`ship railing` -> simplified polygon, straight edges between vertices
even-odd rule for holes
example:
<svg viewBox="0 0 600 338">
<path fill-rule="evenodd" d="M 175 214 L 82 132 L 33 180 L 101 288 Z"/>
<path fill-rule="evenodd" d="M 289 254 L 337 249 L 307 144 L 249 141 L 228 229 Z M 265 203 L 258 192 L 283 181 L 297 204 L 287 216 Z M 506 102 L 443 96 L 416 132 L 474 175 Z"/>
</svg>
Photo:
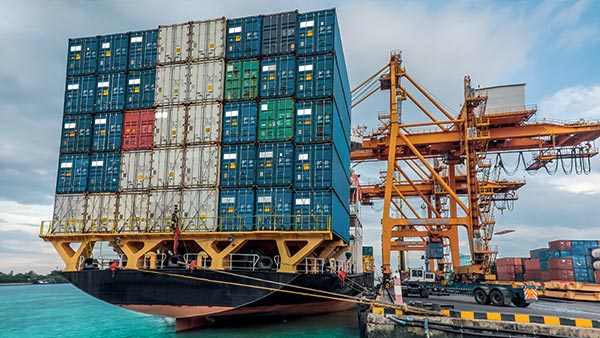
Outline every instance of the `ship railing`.
<svg viewBox="0 0 600 338">
<path fill-rule="evenodd" d="M 204 252 L 199 252 L 201 253 L 187 253 L 183 255 L 184 262 L 186 263 L 188 267 L 193 261 L 196 261 L 197 267 L 200 267 L 204 269 L 208 269 L 209 268 L 211 264 L 211 260 L 209 256 Z"/>
<path fill-rule="evenodd" d="M 321 214 L 281 215 L 272 214 L 268 215 L 236 216 L 178 218 L 181 232 L 229 232 L 252 231 L 331 231 L 331 215 Z M 164 218 L 144 218 L 114 219 L 102 218 L 98 219 L 76 220 L 75 219 L 42 221 L 40 227 L 40 236 L 47 235 L 70 234 L 114 234 L 137 233 L 157 233 L 174 232 L 176 222 L 170 217 Z"/>
<path fill-rule="evenodd" d="M 90 268 L 94 269 L 103 270 L 108 269 L 112 263 L 116 261 L 119 263 L 118 267 L 123 269 L 124 264 L 123 264 L 125 256 L 124 254 L 118 254 L 116 256 L 112 255 L 110 256 L 88 257 L 93 261 L 90 265 L 86 267 L 86 263 L 85 262 L 87 258 L 83 255 L 79 256 L 77 267 L 78 272 L 85 269 L 83 268 Z"/>
<path fill-rule="evenodd" d="M 309 257 L 305 257 L 303 264 L 298 264 L 297 268 L 298 272 L 311 274 L 324 273 L 326 270 L 325 259 L 321 258 Z"/>
<path fill-rule="evenodd" d="M 154 255 L 156 258 L 156 268 L 159 269 L 164 269 L 167 257 L 166 253 L 146 253 L 143 258 L 142 269 L 150 269 L 151 267 L 150 261 Z"/>
<path fill-rule="evenodd" d="M 353 263 L 349 261 L 345 260 L 336 260 L 334 263 L 334 269 L 336 273 L 342 270 L 348 273 L 354 273 L 355 271 L 355 267 Z"/>
<path fill-rule="evenodd" d="M 230 270 L 236 269 L 249 270 L 253 271 L 258 269 L 258 263 L 262 257 L 257 254 L 246 254 L 236 253 L 234 254 L 229 254 L 228 258 L 224 259 L 224 266 L 229 266 Z"/>
</svg>

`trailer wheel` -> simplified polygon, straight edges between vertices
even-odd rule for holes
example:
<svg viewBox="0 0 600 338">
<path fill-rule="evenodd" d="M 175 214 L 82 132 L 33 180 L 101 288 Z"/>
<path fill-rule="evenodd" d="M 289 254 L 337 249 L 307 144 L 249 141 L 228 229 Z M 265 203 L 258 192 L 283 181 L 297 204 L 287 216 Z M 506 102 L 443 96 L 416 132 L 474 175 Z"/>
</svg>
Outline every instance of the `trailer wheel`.
<svg viewBox="0 0 600 338">
<path fill-rule="evenodd" d="M 501 291 L 497 290 L 492 290 L 490 293 L 489 297 L 492 305 L 497 306 L 504 306 L 504 296 Z"/>
<path fill-rule="evenodd" d="M 474 297 L 475 301 L 479 304 L 486 305 L 490 303 L 490 299 L 484 290 L 480 289 L 476 289 L 474 293 Z"/>
<path fill-rule="evenodd" d="M 419 293 L 421 298 L 428 298 L 429 296 L 428 290 L 424 287 L 420 289 Z"/>
</svg>

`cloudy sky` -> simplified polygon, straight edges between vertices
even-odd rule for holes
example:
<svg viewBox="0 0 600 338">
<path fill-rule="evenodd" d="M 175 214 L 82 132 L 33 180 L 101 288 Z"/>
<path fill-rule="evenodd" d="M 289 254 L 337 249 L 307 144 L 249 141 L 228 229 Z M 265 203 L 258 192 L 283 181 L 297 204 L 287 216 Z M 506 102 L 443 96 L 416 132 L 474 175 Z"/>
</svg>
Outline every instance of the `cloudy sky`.
<svg viewBox="0 0 600 338">
<path fill-rule="evenodd" d="M 470 74 L 474 85 L 488 86 L 515 83 L 526 83 L 527 104 L 538 104 L 538 117 L 565 120 L 600 119 L 600 2 L 592 1 L 338 1 L 115 1 L 22 0 L 3 3 L 0 13 L 0 40 L 3 46 L 0 70 L 0 271 L 29 271 L 45 272 L 63 265 L 49 243 L 42 242 L 37 236 L 40 221 L 51 218 L 56 177 L 68 38 L 154 28 L 159 25 L 225 16 L 230 18 L 295 9 L 304 11 L 337 7 L 351 85 L 357 85 L 386 63 L 390 50 L 401 49 L 407 71 L 452 110 L 458 111 L 461 101 L 463 75 Z M 549 176 L 542 172 L 532 177 L 520 171 L 513 179 L 527 179 L 527 186 L 519 191 L 520 198 L 512 212 L 497 213 L 498 229 L 516 229 L 515 233 L 496 238 L 494 244 L 499 246 L 501 256 L 526 256 L 529 249 L 537 248 L 554 239 L 600 238 L 595 210 L 600 200 L 599 159 L 593 159 L 594 170 L 590 176 Z M 377 127 L 377 113 L 386 110 L 386 96 L 379 95 L 358 107 L 353 113 L 353 124 L 366 123 L 370 129 Z M 380 206 L 363 208 L 366 243 L 379 249 Z M 359 165 L 358 170 L 366 178 L 378 176 L 367 168 L 362 173 Z"/>
</svg>

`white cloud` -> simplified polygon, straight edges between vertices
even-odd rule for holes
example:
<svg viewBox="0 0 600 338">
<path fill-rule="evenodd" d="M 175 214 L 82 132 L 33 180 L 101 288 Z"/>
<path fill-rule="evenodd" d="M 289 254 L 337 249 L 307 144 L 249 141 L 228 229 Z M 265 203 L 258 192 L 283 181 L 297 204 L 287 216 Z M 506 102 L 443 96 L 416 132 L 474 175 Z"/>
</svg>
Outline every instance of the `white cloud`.
<svg viewBox="0 0 600 338">
<path fill-rule="evenodd" d="M 539 118 L 548 118 L 572 121 L 582 118 L 589 119 L 600 120 L 600 84 L 596 84 L 591 86 L 578 86 L 565 88 L 548 97 L 544 98 L 539 105 Z"/>
<path fill-rule="evenodd" d="M 555 17 L 554 22 L 559 25 L 569 25 L 577 23 L 588 8 L 591 3 L 589 0 L 581 0 L 574 3 L 570 6 L 561 10 Z"/>
<path fill-rule="evenodd" d="M 52 218 L 52 205 L 23 204 L 13 201 L 0 200 L 0 221 L 0 230 L 8 231 L 15 230 L 20 230 L 25 231 L 31 234 L 37 234 L 39 231 L 39 226 L 42 220 L 48 220 Z"/>
<path fill-rule="evenodd" d="M 557 40 L 557 46 L 562 47 L 573 50 L 585 45 L 599 41 L 600 41 L 599 32 L 599 28 L 588 24 L 587 26 L 582 26 L 571 28 L 566 29 L 561 32 Z"/>
</svg>

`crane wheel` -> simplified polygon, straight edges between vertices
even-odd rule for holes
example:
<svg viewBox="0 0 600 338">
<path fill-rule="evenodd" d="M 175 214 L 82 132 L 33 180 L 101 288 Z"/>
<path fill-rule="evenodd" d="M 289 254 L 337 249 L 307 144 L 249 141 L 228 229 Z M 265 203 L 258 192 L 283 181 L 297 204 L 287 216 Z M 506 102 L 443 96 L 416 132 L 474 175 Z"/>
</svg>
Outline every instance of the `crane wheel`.
<svg viewBox="0 0 600 338">
<path fill-rule="evenodd" d="M 492 290 L 489 296 L 491 304 L 495 306 L 504 306 L 504 296 L 501 291 L 497 290 Z"/>
<path fill-rule="evenodd" d="M 480 289 L 476 289 L 474 293 L 474 298 L 477 303 L 483 305 L 487 305 L 490 303 L 490 299 L 484 290 Z"/>
</svg>

